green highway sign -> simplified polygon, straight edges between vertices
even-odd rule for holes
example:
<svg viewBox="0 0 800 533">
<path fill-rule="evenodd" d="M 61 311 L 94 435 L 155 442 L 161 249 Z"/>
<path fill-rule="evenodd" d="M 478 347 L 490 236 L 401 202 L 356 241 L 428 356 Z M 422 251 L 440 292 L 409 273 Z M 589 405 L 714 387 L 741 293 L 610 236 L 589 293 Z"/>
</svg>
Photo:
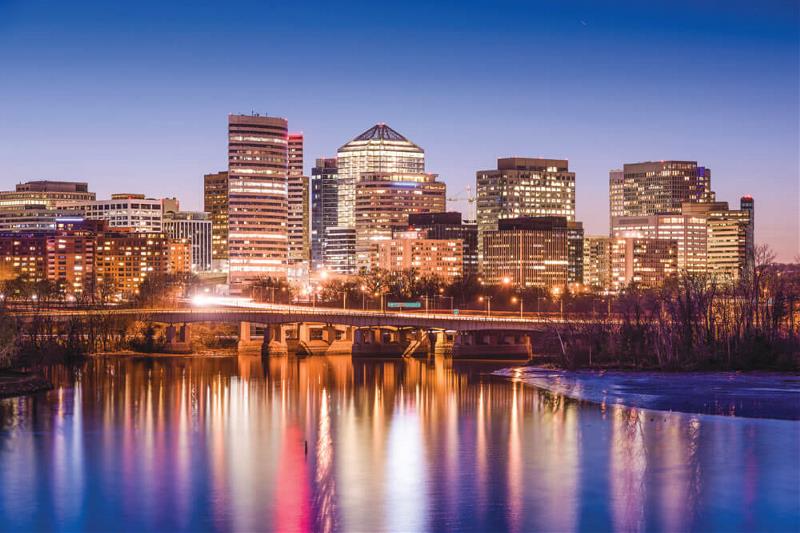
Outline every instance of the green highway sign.
<svg viewBox="0 0 800 533">
<path fill-rule="evenodd" d="M 388 302 L 387 305 L 388 308 L 421 308 L 421 302 L 415 301 L 411 301 L 409 302 Z"/>
</svg>

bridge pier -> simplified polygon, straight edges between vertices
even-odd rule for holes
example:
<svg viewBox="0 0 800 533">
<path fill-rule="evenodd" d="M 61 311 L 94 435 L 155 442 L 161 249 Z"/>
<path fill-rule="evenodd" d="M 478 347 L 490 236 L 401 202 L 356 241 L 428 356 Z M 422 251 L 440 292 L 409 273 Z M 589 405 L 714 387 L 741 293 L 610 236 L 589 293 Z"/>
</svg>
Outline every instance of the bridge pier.
<svg viewBox="0 0 800 533">
<path fill-rule="evenodd" d="M 185 323 L 177 327 L 173 324 L 169 324 L 165 331 L 165 341 L 164 351 L 167 353 L 191 353 L 191 331 L 190 324 Z"/>
<path fill-rule="evenodd" d="M 265 326 L 261 349 L 261 355 L 267 357 L 285 357 L 289 355 L 287 342 L 286 341 L 282 326 L 279 324 Z"/>
<path fill-rule="evenodd" d="M 431 338 L 426 331 L 412 328 L 362 327 L 354 329 L 351 352 L 354 357 L 371 357 L 384 358 L 407 357 L 426 357 L 430 355 Z M 432 345 L 435 346 L 435 338 Z"/>
<path fill-rule="evenodd" d="M 237 347 L 239 352 L 254 353 L 259 353 L 264 356 L 275 357 L 288 356 L 288 347 L 282 325 L 278 324 L 270 324 L 264 326 L 264 332 L 261 338 L 253 335 L 254 331 L 254 324 L 247 322 L 240 322 L 240 330 L 238 346 Z"/>
<path fill-rule="evenodd" d="M 529 360 L 532 355 L 532 348 L 529 335 L 517 332 L 491 331 L 461 331 L 456 334 L 452 349 L 452 358 L 457 359 L 476 359 Z"/>
</svg>

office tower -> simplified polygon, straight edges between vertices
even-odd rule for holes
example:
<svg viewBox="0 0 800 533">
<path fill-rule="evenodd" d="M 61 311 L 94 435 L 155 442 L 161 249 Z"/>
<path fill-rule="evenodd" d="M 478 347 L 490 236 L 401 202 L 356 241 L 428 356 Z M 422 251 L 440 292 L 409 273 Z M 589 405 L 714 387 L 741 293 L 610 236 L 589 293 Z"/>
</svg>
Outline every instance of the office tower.
<svg viewBox="0 0 800 533">
<path fill-rule="evenodd" d="M 462 242 L 462 255 L 463 259 L 462 272 L 465 277 L 478 275 L 478 259 L 477 226 L 474 222 L 463 221 L 461 213 L 457 212 L 438 212 L 433 213 L 409 214 L 408 219 L 408 228 L 419 232 L 429 239 L 445 239 L 449 240 L 456 239 Z"/>
<path fill-rule="evenodd" d="M 568 284 L 583 284 L 584 273 L 583 258 L 584 231 L 582 222 L 571 221 L 567 223 L 568 264 L 568 274 L 567 278 Z"/>
<path fill-rule="evenodd" d="M 130 228 L 135 231 L 148 232 L 160 232 L 162 228 L 162 200 L 158 199 L 148 198 L 141 194 L 121 193 L 113 194 L 109 200 L 80 201 L 67 201 L 59 202 L 58 212 L 74 212 L 88 219 L 97 220 L 106 220 L 110 228 Z"/>
<path fill-rule="evenodd" d="M 356 230 L 352 228 L 344 228 L 337 226 L 325 228 L 322 250 L 324 269 L 331 273 L 339 275 L 352 275 L 356 270 Z"/>
<path fill-rule="evenodd" d="M 752 273 L 755 266 L 755 241 L 754 232 L 755 224 L 754 201 L 752 196 L 747 195 L 740 197 L 740 210 L 748 212 L 748 224 L 746 234 L 746 248 L 745 252 L 746 256 L 745 265 L 745 275 L 748 275 Z"/>
<path fill-rule="evenodd" d="M 609 172 L 609 185 L 610 223 L 609 227 L 611 227 L 611 218 L 625 215 L 624 214 L 624 171 L 620 169 L 615 169 L 610 171 Z"/>
<path fill-rule="evenodd" d="M 191 244 L 191 272 L 206 272 L 212 270 L 212 222 L 206 212 L 180 212 L 171 212 L 165 216 L 163 223 L 164 231 L 171 239 L 181 241 L 185 240 Z"/>
<path fill-rule="evenodd" d="M 477 172 L 477 188 L 476 193 L 479 248 L 483 242 L 483 235 L 488 231 L 497 230 L 499 220 L 523 217 L 534 217 L 553 216 L 564 217 L 569 221 L 574 221 L 575 213 L 575 173 L 568 171 L 568 160 L 511 157 L 497 159 L 497 170 L 485 170 Z"/>
<path fill-rule="evenodd" d="M 461 239 L 439 239 L 427 238 L 423 231 L 397 231 L 392 239 L 379 242 L 377 246 L 376 262 L 371 267 L 392 271 L 400 271 L 414 268 L 419 276 L 435 276 L 448 281 L 461 276 L 463 272 L 463 245 Z"/>
<path fill-rule="evenodd" d="M 594 291 L 602 291 L 610 288 L 610 250 L 611 238 L 607 236 L 585 236 L 583 248 L 583 282 L 585 286 Z"/>
<path fill-rule="evenodd" d="M 356 241 L 356 265 L 358 269 L 367 269 L 374 260 L 378 242 L 391 239 L 393 231 L 407 227 L 408 216 L 417 213 L 444 212 L 446 204 L 446 185 L 442 182 L 437 181 L 437 175 L 424 173 L 399 173 L 365 172 L 360 175 L 356 187 L 355 219 Z"/>
<path fill-rule="evenodd" d="M 287 230 L 288 216 L 287 183 L 288 164 L 287 159 L 288 124 L 285 118 L 252 115 L 229 115 L 228 134 L 228 214 L 228 246 L 230 291 L 234 294 L 241 294 L 249 284 L 263 277 L 286 277 L 287 257 Z"/>
<path fill-rule="evenodd" d="M 288 223 L 287 227 L 288 245 L 288 261 L 290 266 L 308 262 L 310 258 L 309 219 L 309 182 L 308 177 L 304 175 L 304 155 L 303 150 L 304 138 L 302 133 L 290 133 L 288 137 Z"/>
<path fill-rule="evenodd" d="M 338 149 L 337 156 L 339 183 L 339 201 L 338 226 L 355 228 L 356 187 L 359 178 L 363 173 L 406 174 L 416 174 L 423 173 L 425 169 L 424 150 L 385 124 L 378 123 Z"/>
<path fill-rule="evenodd" d="M 684 203 L 681 208 L 685 216 L 692 216 L 703 220 L 706 231 L 706 256 L 707 272 L 719 282 L 728 282 L 738 280 L 752 266 L 754 246 L 752 240 L 752 198 L 743 200 L 744 208 L 739 210 L 731 210 L 726 202 L 694 203 Z"/>
<path fill-rule="evenodd" d="M 666 239 L 612 238 L 610 252 L 611 262 L 611 286 L 613 290 L 621 290 L 632 285 L 641 288 L 655 288 L 661 286 L 665 280 L 677 274 L 677 247 L 675 241 Z"/>
<path fill-rule="evenodd" d="M 615 170 L 610 173 L 610 216 L 646 216 L 658 214 L 680 214 L 682 202 L 714 202 L 714 194 L 711 189 L 711 174 L 710 169 L 700 166 L 694 161 L 659 161 L 628 164 L 623 165 L 622 183 L 620 192 L 619 177 Z"/>
<path fill-rule="evenodd" d="M 483 231 L 483 274 L 485 282 L 489 284 L 500 284 L 507 279 L 515 287 L 536 287 L 546 289 L 565 287 L 567 283 L 569 262 L 568 251 L 568 220 L 564 217 L 521 217 L 512 219 L 499 219 L 497 229 Z"/>
<path fill-rule="evenodd" d="M 337 227 L 338 223 L 338 170 L 336 164 L 336 158 L 321 158 L 316 160 L 314 168 L 312 169 L 311 188 L 311 254 L 312 270 L 317 270 L 323 267 L 324 263 L 323 256 L 323 246 L 326 229 Z"/>
<path fill-rule="evenodd" d="M 14 191 L 0 191 L 0 210 L 9 209 L 20 209 L 32 205 L 38 205 L 48 209 L 55 208 L 60 202 L 85 201 L 95 200 L 95 193 L 88 191 L 88 184 L 84 182 L 75 182 L 40 180 L 17 184 Z"/>
<path fill-rule="evenodd" d="M 223 171 L 204 175 L 204 212 L 208 213 L 212 224 L 212 261 L 214 270 L 227 270 L 228 248 L 228 171 Z"/>
<path fill-rule="evenodd" d="M 701 212 L 687 212 L 683 214 L 679 212 L 675 214 L 668 214 L 644 216 L 630 216 L 612 217 L 611 237 L 617 237 L 641 239 L 658 239 L 674 241 L 676 246 L 677 271 L 698 274 L 706 272 L 708 267 L 707 256 L 707 243 L 708 237 L 706 216 Z M 694 204 L 698 205 L 710 205 L 708 204 Z"/>
</svg>

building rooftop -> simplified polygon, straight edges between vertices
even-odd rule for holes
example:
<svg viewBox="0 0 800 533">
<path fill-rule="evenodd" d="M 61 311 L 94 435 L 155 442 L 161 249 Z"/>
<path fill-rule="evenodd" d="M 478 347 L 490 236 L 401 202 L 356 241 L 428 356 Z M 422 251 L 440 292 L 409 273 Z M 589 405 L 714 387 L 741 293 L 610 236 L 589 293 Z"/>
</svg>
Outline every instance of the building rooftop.
<svg viewBox="0 0 800 533">
<path fill-rule="evenodd" d="M 355 141 L 382 140 L 403 141 L 410 142 L 408 139 L 384 123 L 378 123 L 352 140 Z"/>
<path fill-rule="evenodd" d="M 548 216 L 543 217 L 521 217 L 509 219 L 502 219 L 498 220 L 498 231 L 504 231 L 529 230 L 542 230 L 565 229 L 569 226 L 566 217 Z"/>
<path fill-rule="evenodd" d="M 35 180 L 22 183 L 16 185 L 16 192 L 88 192 L 88 184 L 84 182 L 60 181 L 54 180 Z"/>
</svg>

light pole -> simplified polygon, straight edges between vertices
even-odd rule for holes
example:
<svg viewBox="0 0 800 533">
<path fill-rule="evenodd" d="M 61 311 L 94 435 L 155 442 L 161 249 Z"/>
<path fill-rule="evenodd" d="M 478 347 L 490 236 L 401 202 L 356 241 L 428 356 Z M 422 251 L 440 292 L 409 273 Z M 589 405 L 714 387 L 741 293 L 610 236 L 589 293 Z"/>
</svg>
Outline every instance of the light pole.
<svg viewBox="0 0 800 533">
<path fill-rule="evenodd" d="M 454 297 L 452 296 L 438 295 L 439 298 L 445 299 L 449 299 L 450 301 L 450 308 L 451 312 L 453 311 L 454 307 Z"/>
<path fill-rule="evenodd" d="M 523 304 L 523 299 L 520 295 L 520 297 L 512 297 L 511 303 L 515 303 L 519 302 L 519 314 L 520 318 L 523 318 L 523 308 L 524 302 Z"/>
<path fill-rule="evenodd" d="M 551 291 L 554 297 L 559 299 L 560 307 L 560 319 L 563 320 L 563 297 L 559 296 L 561 295 L 561 288 L 559 287 L 553 287 Z"/>
<path fill-rule="evenodd" d="M 486 301 L 487 305 L 487 317 L 491 317 L 491 301 L 493 297 L 494 296 L 488 296 L 484 297 L 482 296 L 478 298 L 480 302 Z"/>
</svg>

